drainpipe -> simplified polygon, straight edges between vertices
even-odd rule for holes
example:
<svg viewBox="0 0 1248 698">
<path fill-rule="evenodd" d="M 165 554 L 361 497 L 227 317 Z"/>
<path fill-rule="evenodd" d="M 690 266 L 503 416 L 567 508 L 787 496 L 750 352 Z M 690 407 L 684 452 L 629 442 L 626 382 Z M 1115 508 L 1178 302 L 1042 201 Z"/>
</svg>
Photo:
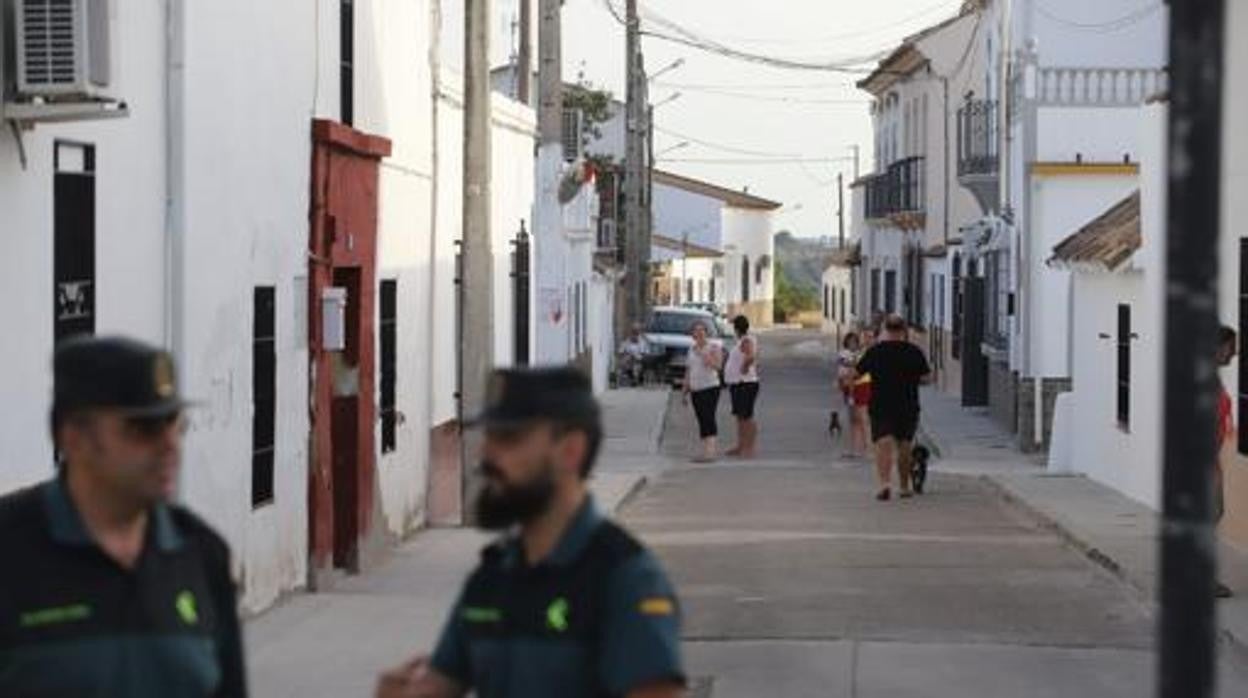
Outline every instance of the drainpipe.
<svg viewBox="0 0 1248 698">
<path fill-rule="evenodd" d="M 164 174 L 165 200 L 164 223 L 164 342 L 174 355 L 184 375 L 188 365 L 185 346 L 186 260 L 185 240 L 186 232 L 185 187 L 185 0 L 164 0 L 165 21 L 164 130 Z"/>
<path fill-rule="evenodd" d="M 431 327 L 435 322 L 437 309 L 436 298 L 437 283 L 440 279 L 438 269 L 439 159 L 439 106 L 441 97 L 440 62 L 441 40 L 441 0 L 431 0 L 429 12 L 429 46 L 428 59 L 431 70 L 431 189 L 429 251 L 430 272 L 428 276 L 427 317 Z M 425 411 L 427 423 L 422 426 L 428 431 L 433 427 L 436 381 L 435 353 L 433 344 L 435 333 L 430 333 L 427 337 L 428 343 L 425 353 L 426 371 Z M 426 493 L 432 492 L 433 467 L 428 467 L 426 473 Z"/>
</svg>

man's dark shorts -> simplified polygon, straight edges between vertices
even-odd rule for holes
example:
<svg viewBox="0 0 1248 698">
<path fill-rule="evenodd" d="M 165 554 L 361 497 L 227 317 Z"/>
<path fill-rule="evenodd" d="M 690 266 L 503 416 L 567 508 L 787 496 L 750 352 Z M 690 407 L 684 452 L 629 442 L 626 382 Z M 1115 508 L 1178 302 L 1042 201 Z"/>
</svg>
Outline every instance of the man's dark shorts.
<svg viewBox="0 0 1248 698">
<path fill-rule="evenodd" d="M 877 442 L 881 439 L 891 437 L 901 441 L 912 442 L 916 434 L 919 420 L 919 413 L 878 413 L 872 412 L 870 416 L 871 429 L 873 442 Z"/>
<path fill-rule="evenodd" d="M 759 382 L 743 382 L 732 384 L 729 388 L 731 403 L 731 409 L 733 416 L 743 420 L 749 420 L 754 418 L 755 405 L 759 391 Z"/>
</svg>

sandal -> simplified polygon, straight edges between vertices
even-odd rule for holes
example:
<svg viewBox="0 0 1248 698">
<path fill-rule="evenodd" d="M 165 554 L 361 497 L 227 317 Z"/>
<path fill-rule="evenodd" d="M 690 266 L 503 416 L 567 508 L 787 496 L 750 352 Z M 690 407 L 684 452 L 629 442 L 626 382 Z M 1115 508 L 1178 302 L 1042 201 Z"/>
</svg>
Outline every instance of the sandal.
<svg viewBox="0 0 1248 698">
<path fill-rule="evenodd" d="M 891 498 L 891 493 L 890 488 L 886 487 L 881 490 L 875 495 L 875 499 L 879 501 L 887 501 Z"/>
</svg>

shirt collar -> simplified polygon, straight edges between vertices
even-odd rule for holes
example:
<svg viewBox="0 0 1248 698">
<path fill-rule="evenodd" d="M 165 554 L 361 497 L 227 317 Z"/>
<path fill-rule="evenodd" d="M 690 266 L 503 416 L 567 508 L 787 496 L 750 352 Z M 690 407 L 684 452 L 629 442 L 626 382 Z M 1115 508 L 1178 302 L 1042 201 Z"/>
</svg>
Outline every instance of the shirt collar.
<svg viewBox="0 0 1248 698">
<path fill-rule="evenodd" d="M 584 551 L 597 528 L 604 520 L 592 496 L 588 494 L 579 510 L 569 522 L 552 552 L 537 565 L 546 566 L 566 567 L 572 565 Z M 504 564 L 510 568 L 518 567 L 523 559 L 523 546 L 519 536 L 514 536 L 509 540 L 504 553 Z"/>
<path fill-rule="evenodd" d="M 62 475 L 46 483 L 43 488 L 51 535 L 54 541 L 64 545 L 77 546 L 95 546 L 96 544 L 89 534 L 68 492 Z M 183 538 L 175 523 L 167 505 L 162 503 L 153 506 L 149 520 L 150 527 L 149 532 L 162 552 L 175 552 L 183 546 Z"/>
</svg>

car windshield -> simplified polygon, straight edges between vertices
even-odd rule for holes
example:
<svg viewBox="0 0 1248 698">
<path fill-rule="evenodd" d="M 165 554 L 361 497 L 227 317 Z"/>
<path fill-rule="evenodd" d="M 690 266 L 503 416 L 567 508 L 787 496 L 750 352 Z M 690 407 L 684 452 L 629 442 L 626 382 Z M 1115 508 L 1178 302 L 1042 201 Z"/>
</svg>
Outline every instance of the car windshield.
<svg viewBox="0 0 1248 698">
<path fill-rule="evenodd" d="M 656 312 L 651 318 L 647 331 L 656 334 L 689 334 L 696 323 L 701 322 L 707 324 L 713 334 L 715 331 L 709 318 L 700 314 L 690 313 Z"/>
</svg>

